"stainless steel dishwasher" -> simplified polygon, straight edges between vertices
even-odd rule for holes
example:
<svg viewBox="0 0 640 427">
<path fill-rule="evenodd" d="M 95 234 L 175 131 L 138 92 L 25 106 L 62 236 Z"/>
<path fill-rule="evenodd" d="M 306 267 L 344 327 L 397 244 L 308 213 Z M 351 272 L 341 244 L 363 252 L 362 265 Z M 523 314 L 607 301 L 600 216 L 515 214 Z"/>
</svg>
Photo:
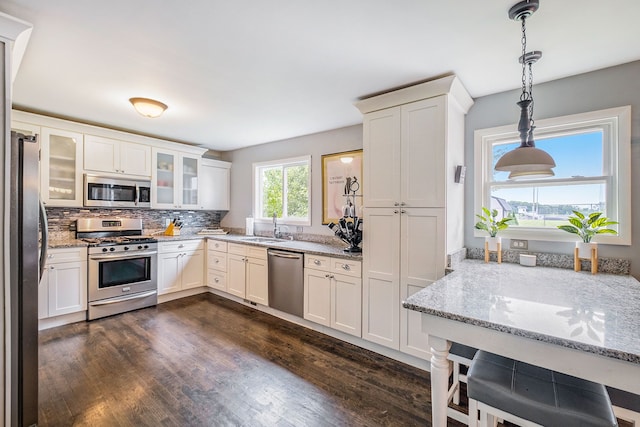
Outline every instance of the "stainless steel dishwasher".
<svg viewBox="0 0 640 427">
<path fill-rule="evenodd" d="M 268 296 L 269 306 L 278 310 L 301 317 L 303 317 L 304 273 L 304 257 L 303 253 L 285 251 L 273 249 L 268 249 Z"/>
</svg>

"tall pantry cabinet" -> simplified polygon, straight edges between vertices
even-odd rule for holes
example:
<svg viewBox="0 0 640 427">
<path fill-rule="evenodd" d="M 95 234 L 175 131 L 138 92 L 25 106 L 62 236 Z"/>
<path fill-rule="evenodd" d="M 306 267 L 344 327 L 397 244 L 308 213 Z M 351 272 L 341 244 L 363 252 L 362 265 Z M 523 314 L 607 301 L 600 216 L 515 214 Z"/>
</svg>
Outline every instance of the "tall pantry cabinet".
<svg viewBox="0 0 640 427">
<path fill-rule="evenodd" d="M 430 357 L 427 334 L 422 331 L 420 314 L 401 308 L 401 301 L 444 276 L 447 255 L 463 247 L 463 223 L 464 189 L 462 184 L 454 182 L 456 167 L 464 165 L 464 116 L 474 102 L 455 75 L 442 78 L 362 100 L 355 104 L 363 114 L 364 183 L 363 284 L 363 308 L 362 337 L 368 340 L 425 359 Z"/>
</svg>

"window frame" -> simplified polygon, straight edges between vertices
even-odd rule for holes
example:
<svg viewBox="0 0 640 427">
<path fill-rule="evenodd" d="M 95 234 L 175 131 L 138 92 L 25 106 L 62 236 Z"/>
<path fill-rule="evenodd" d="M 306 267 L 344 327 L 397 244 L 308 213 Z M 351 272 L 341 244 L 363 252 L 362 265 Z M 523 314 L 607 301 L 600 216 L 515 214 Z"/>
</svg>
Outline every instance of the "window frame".
<svg viewBox="0 0 640 427">
<path fill-rule="evenodd" d="M 271 223 L 273 218 L 266 218 L 261 216 L 261 210 L 262 190 L 260 187 L 260 175 L 259 170 L 270 167 L 283 167 L 299 165 L 307 165 L 309 169 L 307 182 L 308 196 L 308 216 L 305 220 L 294 219 L 290 217 L 278 217 L 278 223 L 283 224 L 299 226 L 311 226 L 312 206 L 312 195 L 311 191 L 312 169 L 311 155 L 260 162 L 256 162 L 252 164 L 253 178 L 253 207 L 252 205 L 254 223 Z M 286 186 L 283 186 L 283 212 L 285 211 L 286 191 Z"/>
<path fill-rule="evenodd" d="M 553 135 L 557 136 L 581 133 L 589 129 L 603 130 L 603 171 L 606 190 L 607 216 L 619 222 L 617 235 L 599 235 L 596 241 L 603 244 L 622 245 L 631 245 L 631 106 L 613 108 L 540 120 L 536 120 L 536 133 L 537 137 Z M 472 224 L 475 224 L 475 214 L 481 212 L 481 206 L 490 206 L 491 188 L 495 186 L 491 184 L 492 170 L 492 144 L 508 141 L 520 141 L 516 123 L 509 125 L 475 130 L 474 135 L 474 218 Z M 558 229 L 548 229 L 532 227 L 509 228 L 500 232 L 501 237 L 541 241 L 576 242 L 577 236 Z M 587 177 L 574 177 L 570 178 L 551 178 L 521 181 L 501 182 L 500 187 L 519 186 L 523 184 L 538 184 L 542 186 L 564 182 L 568 184 L 599 182 L 604 180 Z M 484 237 L 486 232 L 474 228 L 474 237 Z"/>
</svg>

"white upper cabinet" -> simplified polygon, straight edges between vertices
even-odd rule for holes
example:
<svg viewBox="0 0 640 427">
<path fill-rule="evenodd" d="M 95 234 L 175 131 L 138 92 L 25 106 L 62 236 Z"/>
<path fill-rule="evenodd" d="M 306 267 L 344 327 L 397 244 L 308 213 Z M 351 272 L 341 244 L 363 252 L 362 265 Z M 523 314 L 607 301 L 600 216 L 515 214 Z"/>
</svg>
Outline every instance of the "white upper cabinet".
<svg viewBox="0 0 640 427">
<path fill-rule="evenodd" d="M 201 160 L 199 156 L 181 152 L 154 148 L 153 153 L 152 198 L 152 208 L 161 209 L 201 209 L 199 202 L 199 176 L 201 165 Z"/>
<path fill-rule="evenodd" d="M 82 172 L 83 134 L 64 130 L 41 127 L 41 151 L 40 180 L 41 197 L 46 206 L 58 206 L 79 207 L 83 206 Z"/>
<path fill-rule="evenodd" d="M 364 159 L 363 174 L 366 190 L 364 194 L 364 206 L 371 207 L 389 207 L 400 202 L 401 170 L 400 142 L 401 108 L 396 107 L 373 112 L 364 116 L 363 121 L 363 155 Z"/>
<path fill-rule="evenodd" d="M 139 144 L 91 135 L 86 135 L 84 143 L 84 170 L 89 171 L 104 172 L 149 177 L 151 176 L 151 147 L 146 145 Z"/>
<path fill-rule="evenodd" d="M 396 206 L 419 207 L 442 207 L 445 203 L 444 173 L 445 163 L 444 153 L 445 121 L 445 108 L 446 96 L 433 98 L 369 113 L 364 118 L 363 146 L 364 150 L 364 178 L 366 185 L 363 204 L 367 207 L 391 207 Z"/>
<path fill-rule="evenodd" d="M 205 210 L 229 210 L 230 204 L 230 171 L 231 163 L 209 159 L 202 159 L 200 175 L 200 196 L 201 208 Z"/>
</svg>

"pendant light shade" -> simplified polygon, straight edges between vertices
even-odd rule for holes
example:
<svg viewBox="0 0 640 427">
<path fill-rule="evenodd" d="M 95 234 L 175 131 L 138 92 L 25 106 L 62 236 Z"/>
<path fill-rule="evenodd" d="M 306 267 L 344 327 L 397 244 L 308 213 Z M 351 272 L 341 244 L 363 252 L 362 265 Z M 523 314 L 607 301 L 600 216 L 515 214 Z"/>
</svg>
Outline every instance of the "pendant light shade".
<svg viewBox="0 0 640 427">
<path fill-rule="evenodd" d="M 521 21 L 522 29 L 522 54 L 518 60 L 522 65 L 522 89 L 520 100 L 517 104 L 520 108 L 520 117 L 518 128 L 521 143 L 519 147 L 503 155 L 495 165 L 495 170 L 510 172 L 509 179 L 534 179 L 554 176 L 552 169 L 557 165 L 551 156 L 543 150 L 536 148 L 533 134 L 534 130 L 533 109 L 534 103 L 532 91 L 533 87 L 533 78 L 532 65 L 543 56 L 541 51 L 526 52 L 526 19 L 534 13 L 539 7 L 539 0 L 526 0 L 518 3 L 509 10 L 509 18 Z"/>
<path fill-rule="evenodd" d="M 495 166 L 495 170 L 500 171 L 510 171 L 509 179 L 531 179 L 555 176 L 551 168 L 555 167 L 555 162 L 549 154 L 542 150 L 535 147 L 520 146 L 502 156 Z"/>
<path fill-rule="evenodd" d="M 158 117 L 168 108 L 166 104 L 152 99 L 139 97 L 129 98 L 129 100 L 132 104 L 138 113 L 146 117 L 150 118 L 154 118 Z"/>
</svg>

